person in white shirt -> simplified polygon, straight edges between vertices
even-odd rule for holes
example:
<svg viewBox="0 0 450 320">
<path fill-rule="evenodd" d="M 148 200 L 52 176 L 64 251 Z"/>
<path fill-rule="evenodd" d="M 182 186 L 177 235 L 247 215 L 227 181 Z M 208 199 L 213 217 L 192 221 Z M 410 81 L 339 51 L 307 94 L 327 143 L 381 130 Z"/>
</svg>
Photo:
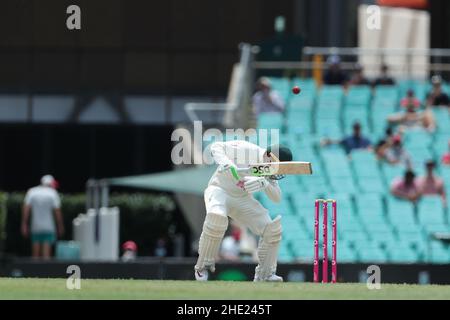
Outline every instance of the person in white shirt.
<svg viewBox="0 0 450 320">
<path fill-rule="evenodd" d="M 51 257 L 51 248 L 56 239 L 56 231 L 58 232 L 58 236 L 62 236 L 64 232 L 64 228 L 61 210 L 60 209 L 60 197 L 55 189 L 57 184 L 56 180 L 50 175 L 46 175 L 41 178 L 41 185 L 29 189 L 25 197 L 22 215 L 21 233 L 26 238 L 31 235 L 32 249 L 32 256 L 35 258 L 42 258 L 47 259 Z M 30 215 L 31 217 L 31 224 L 29 225 Z"/>
<path fill-rule="evenodd" d="M 258 81 L 256 85 L 257 90 L 252 99 L 253 109 L 256 116 L 262 113 L 267 112 L 283 112 L 285 108 L 284 101 L 277 92 L 273 90 L 269 79 L 265 77 L 261 77 Z"/>
<path fill-rule="evenodd" d="M 206 208 L 206 215 L 199 243 L 198 258 L 194 271 L 196 280 L 203 281 L 208 280 L 209 272 L 215 272 L 215 259 L 218 255 L 221 242 L 227 229 L 229 217 L 242 227 L 248 227 L 252 233 L 260 237 L 257 250 L 258 264 L 255 270 L 254 281 L 283 281 L 282 277 L 276 275 L 278 249 L 281 239 L 281 215 L 272 220 L 267 209 L 263 207 L 259 201 L 254 198 L 253 193 L 263 190 L 271 200 L 276 203 L 281 201 L 281 191 L 277 181 L 283 176 L 257 177 L 239 173 L 237 169 L 246 167 L 252 163 L 292 161 L 292 153 L 287 147 L 280 145 L 273 145 L 266 149 L 245 141 L 230 141 L 228 142 L 216 142 L 211 145 L 211 155 L 219 167 L 212 176 L 204 193 L 204 197 Z"/>
</svg>

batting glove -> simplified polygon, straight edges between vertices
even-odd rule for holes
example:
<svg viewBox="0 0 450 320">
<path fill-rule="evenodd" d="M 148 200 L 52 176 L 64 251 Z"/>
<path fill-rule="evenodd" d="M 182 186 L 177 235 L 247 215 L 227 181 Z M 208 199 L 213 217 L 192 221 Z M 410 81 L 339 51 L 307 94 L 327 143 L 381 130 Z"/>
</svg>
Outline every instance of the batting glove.
<svg viewBox="0 0 450 320">
<path fill-rule="evenodd" d="M 244 186 L 244 190 L 250 193 L 253 193 L 264 190 L 269 184 L 268 180 L 266 178 L 262 177 L 245 177 Z"/>
<path fill-rule="evenodd" d="M 239 180 L 240 180 L 240 178 L 236 166 L 231 164 L 226 164 L 222 165 L 219 165 L 218 170 L 219 173 L 227 173 L 231 175 L 234 179 Z"/>
</svg>

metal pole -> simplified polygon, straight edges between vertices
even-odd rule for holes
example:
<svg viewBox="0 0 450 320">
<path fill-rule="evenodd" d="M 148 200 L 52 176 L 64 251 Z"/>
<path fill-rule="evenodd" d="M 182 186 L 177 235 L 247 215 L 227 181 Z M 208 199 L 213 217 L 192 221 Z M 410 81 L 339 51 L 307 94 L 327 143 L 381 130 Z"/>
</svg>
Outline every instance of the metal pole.
<svg viewBox="0 0 450 320">
<path fill-rule="evenodd" d="M 100 181 L 101 191 L 101 207 L 108 207 L 109 205 L 109 186 L 107 180 L 102 180 Z"/>
</svg>

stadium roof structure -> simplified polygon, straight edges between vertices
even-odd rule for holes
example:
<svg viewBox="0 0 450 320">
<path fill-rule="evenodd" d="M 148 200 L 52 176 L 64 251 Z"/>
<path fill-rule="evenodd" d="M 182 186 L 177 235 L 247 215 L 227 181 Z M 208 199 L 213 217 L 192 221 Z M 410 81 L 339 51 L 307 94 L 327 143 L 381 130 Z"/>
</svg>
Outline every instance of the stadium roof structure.
<svg viewBox="0 0 450 320">
<path fill-rule="evenodd" d="M 134 188 L 156 190 L 179 193 L 183 193 L 197 195 L 202 195 L 206 187 L 211 176 L 216 168 L 216 166 L 199 166 L 158 173 L 141 175 L 112 178 L 107 179 L 108 184 L 111 186 L 117 186 Z"/>
</svg>

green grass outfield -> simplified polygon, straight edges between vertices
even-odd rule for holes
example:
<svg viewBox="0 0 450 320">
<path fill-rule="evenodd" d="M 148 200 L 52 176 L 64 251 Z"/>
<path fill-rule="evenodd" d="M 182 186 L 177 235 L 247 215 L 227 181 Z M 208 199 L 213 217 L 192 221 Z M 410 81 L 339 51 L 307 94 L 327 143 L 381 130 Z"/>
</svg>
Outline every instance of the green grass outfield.
<svg viewBox="0 0 450 320">
<path fill-rule="evenodd" d="M 414 285 L 382 284 L 380 290 L 368 290 L 365 284 L 323 284 L 301 283 L 266 283 L 213 281 L 207 282 L 183 281 L 124 280 L 81 280 L 81 290 L 67 290 L 66 285 L 66 279 L 4 278 L 0 278 L 0 299 L 184 299 L 237 299 L 294 299 L 443 299 L 450 299 L 450 286 L 428 285 Z"/>
</svg>

